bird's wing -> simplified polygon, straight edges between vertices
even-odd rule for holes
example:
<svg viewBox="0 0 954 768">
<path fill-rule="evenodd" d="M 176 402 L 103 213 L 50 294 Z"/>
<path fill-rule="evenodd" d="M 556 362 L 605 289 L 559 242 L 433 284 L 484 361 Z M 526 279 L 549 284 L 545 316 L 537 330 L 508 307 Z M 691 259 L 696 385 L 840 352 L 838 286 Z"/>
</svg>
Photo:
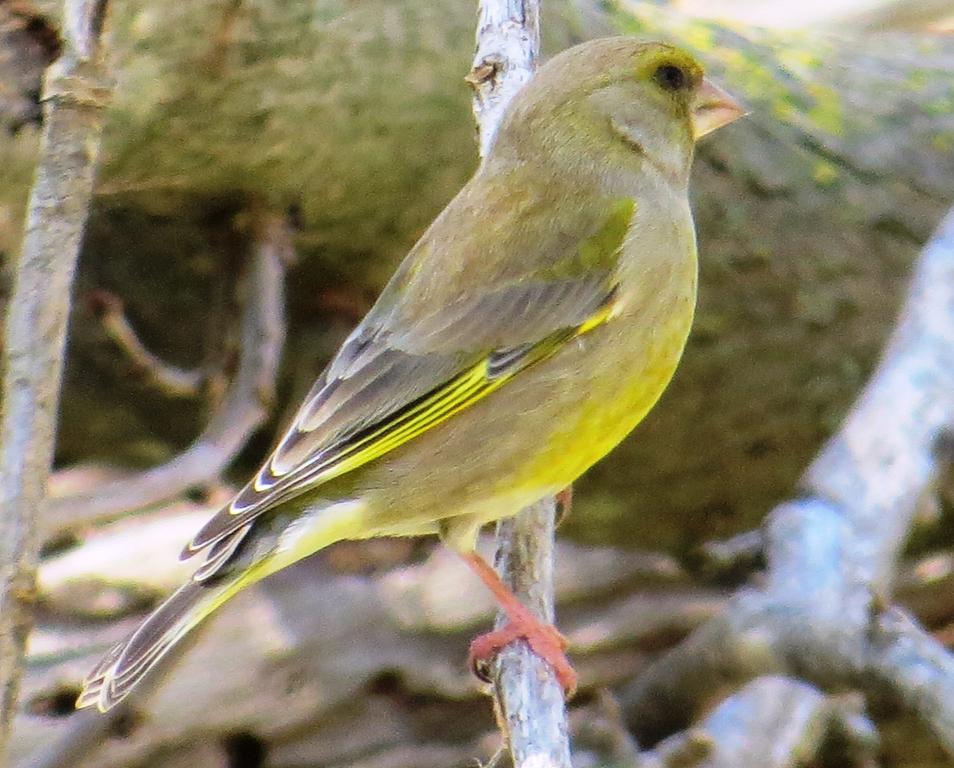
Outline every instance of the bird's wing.
<svg viewBox="0 0 954 768">
<path fill-rule="evenodd" d="M 571 245 L 565 260 L 551 259 L 549 266 L 521 279 L 502 281 L 473 295 L 458 293 L 450 302 L 408 320 L 407 291 L 389 287 L 370 314 L 350 336 L 314 386 L 272 455 L 236 497 L 200 530 L 184 551 L 185 556 L 214 544 L 209 557 L 233 547 L 225 539 L 244 529 L 261 513 L 382 456 L 432 428 L 500 388 L 525 369 L 557 352 L 567 342 L 608 320 L 614 312 L 616 287 L 613 267 L 634 210 L 630 200 L 588 228 L 586 237 Z M 568 270 L 552 266 L 579 259 L 581 250 L 592 265 L 575 276 L 558 276 Z M 408 258 L 393 286 L 407 286 L 408 271 L 420 273 L 422 265 Z M 598 260 L 589 252 L 595 247 L 604 252 Z"/>
</svg>

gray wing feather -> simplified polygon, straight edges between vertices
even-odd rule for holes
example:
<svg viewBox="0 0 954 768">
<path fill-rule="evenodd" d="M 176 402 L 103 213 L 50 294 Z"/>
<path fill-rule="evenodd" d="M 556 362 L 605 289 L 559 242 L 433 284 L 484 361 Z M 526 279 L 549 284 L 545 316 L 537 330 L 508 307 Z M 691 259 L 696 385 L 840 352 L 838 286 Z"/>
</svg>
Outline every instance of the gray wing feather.
<svg viewBox="0 0 954 768">
<path fill-rule="evenodd" d="M 452 377 L 496 351 L 517 351 L 561 329 L 578 326 L 602 306 L 610 292 L 608 275 L 604 273 L 577 280 L 529 281 L 473 297 L 465 297 L 428 315 L 409 328 L 389 317 L 392 325 L 370 326 L 374 313 L 351 335 L 307 398 L 273 454 L 247 486 L 197 534 L 183 554 L 188 555 L 218 541 L 246 525 L 252 518 L 312 488 L 310 468 L 317 462 L 347 445 L 349 440 L 449 381 Z"/>
</svg>

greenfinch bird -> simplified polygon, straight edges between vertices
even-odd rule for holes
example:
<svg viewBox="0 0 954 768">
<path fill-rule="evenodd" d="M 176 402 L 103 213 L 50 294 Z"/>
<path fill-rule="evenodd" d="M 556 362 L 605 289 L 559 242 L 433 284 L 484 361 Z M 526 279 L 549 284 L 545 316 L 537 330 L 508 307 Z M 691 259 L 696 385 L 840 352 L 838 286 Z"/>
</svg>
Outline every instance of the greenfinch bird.
<svg viewBox="0 0 954 768">
<path fill-rule="evenodd" d="M 570 48 L 544 65 L 508 106 L 491 150 L 474 175 L 412 248 L 367 316 L 350 334 L 307 396 L 278 445 L 248 484 L 194 536 L 183 556 L 203 556 L 192 578 L 154 611 L 128 639 L 115 647 L 87 678 L 77 704 L 107 710 L 121 700 L 191 629 L 247 586 L 335 542 L 373 537 L 437 534 L 481 575 L 509 615 L 510 626 L 475 641 L 474 656 L 490 653 L 519 636 L 551 664 L 567 690 L 576 684 L 558 633 L 525 610 L 474 549 L 479 528 L 562 490 L 621 441 L 650 410 L 674 373 L 690 328 L 696 297 L 697 255 L 687 191 L 695 140 L 743 114 L 735 100 L 707 80 L 694 58 L 670 44 L 609 37 Z"/>
</svg>

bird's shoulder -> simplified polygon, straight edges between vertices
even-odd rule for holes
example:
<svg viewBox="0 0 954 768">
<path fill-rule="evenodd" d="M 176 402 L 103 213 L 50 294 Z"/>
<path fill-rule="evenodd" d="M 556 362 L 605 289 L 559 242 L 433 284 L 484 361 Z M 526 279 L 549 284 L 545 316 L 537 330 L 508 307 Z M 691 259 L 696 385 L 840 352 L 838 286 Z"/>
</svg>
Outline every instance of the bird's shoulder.
<svg viewBox="0 0 954 768">
<path fill-rule="evenodd" d="M 597 185 L 560 179 L 528 163 L 479 172 L 438 216 L 404 260 L 366 321 L 368 325 L 415 325 L 438 310 L 518 286 L 589 281 L 592 277 L 610 275 L 616 268 L 623 242 L 639 207 L 633 196 L 600 190 Z"/>
</svg>

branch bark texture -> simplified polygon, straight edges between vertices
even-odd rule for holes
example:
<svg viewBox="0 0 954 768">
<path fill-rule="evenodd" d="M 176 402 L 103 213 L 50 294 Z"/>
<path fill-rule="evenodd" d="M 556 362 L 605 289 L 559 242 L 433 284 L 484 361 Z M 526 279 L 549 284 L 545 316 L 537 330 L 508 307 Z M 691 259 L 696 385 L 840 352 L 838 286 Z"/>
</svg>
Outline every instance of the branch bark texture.
<svg viewBox="0 0 954 768">
<path fill-rule="evenodd" d="M 101 63 L 100 42 L 107 4 L 101 0 L 74 0 L 65 4 L 65 50 L 48 71 L 44 91 L 44 126 L 39 163 L 29 203 L 25 233 L 6 323 L 4 347 L 3 412 L 0 428 L 0 624 L 0 764 L 17 700 L 26 639 L 30 629 L 37 559 L 36 517 L 42 504 L 52 458 L 72 281 L 91 198 L 97 150 L 102 129 L 102 114 L 110 92 Z"/>
<path fill-rule="evenodd" d="M 493 143 L 504 112 L 511 99 L 531 78 L 536 67 L 540 49 L 539 0 L 485 0 L 479 3 L 476 52 L 472 71 L 466 78 L 475 88 L 473 108 L 480 136 L 480 157 L 485 157 Z"/>
<path fill-rule="evenodd" d="M 570 768 L 570 753 L 563 690 L 546 663 L 534 655 L 526 643 L 517 642 L 502 651 L 495 665 L 495 683 L 498 719 L 506 738 L 515 768 Z M 491 147 L 507 105 L 534 73 L 540 49 L 539 0 L 484 0 L 479 4 L 477 42 L 473 68 L 467 79 L 475 89 L 473 108 L 479 132 L 481 158 L 485 158 Z M 556 501 L 548 498 L 520 512 L 516 518 L 500 522 L 497 531 L 497 567 L 506 583 L 529 609 L 542 618 L 553 622 L 553 550 Z M 507 620 L 498 615 L 498 626 Z"/>
<path fill-rule="evenodd" d="M 495 679 L 499 722 L 506 736 L 515 768 L 571 768 L 570 753 L 563 689 L 546 663 L 534 654 L 525 643 L 519 642 L 506 647 L 498 657 Z M 547 498 L 524 510 L 517 517 L 498 523 L 496 565 L 505 580 L 524 604 L 540 617 L 552 622 L 554 618 L 553 569 L 555 514 L 555 499 Z M 498 626 L 502 626 L 506 618 L 498 615 Z"/>
</svg>

